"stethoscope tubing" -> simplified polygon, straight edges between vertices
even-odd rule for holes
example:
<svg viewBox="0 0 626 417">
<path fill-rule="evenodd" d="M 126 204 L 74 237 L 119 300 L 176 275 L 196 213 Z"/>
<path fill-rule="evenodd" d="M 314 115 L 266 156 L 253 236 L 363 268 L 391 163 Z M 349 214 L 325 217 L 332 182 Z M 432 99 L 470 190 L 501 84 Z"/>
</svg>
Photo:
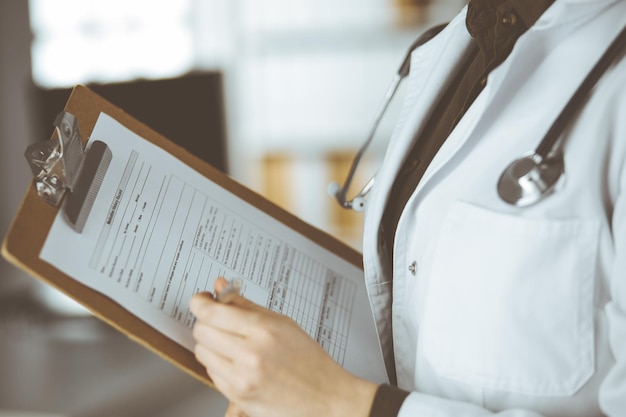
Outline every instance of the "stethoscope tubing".
<svg viewBox="0 0 626 417">
<path fill-rule="evenodd" d="M 370 132 L 366 140 L 360 147 L 353 160 L 343 186 L 336 192 L 335 196 L 340 204 L 345 208 L 352 208 L 355 199 L 362 198 L 366 196 L 373 185 L 374 179 L 370 179 L 366 185 L 358 194 L 354 199 L 347 201 L 347 193 L 352 183 L 357 168 L 374 137 L 381 120 L 385 113 L 403 78 L 399 75 L 395 75 L 391 84 L 387 90 L 383 100 L 376 113 L 374 121 L 369 131 Z"/>
<path fill-rule="evenodd" d="M 626 28 L 625 26 L 612 42 L 605 52 L 592 69 L 565 106 L 535 150 L 535 154 L 543 159 L 548 158 L 553 151 L 558 148 L 558 142 L 563 132 L 574 116 L 582 107 L 586 103 L 586 98 L 602 76 L 611 65 L 614 64 L 626 48 Z"/>
<path fill-rule="evenodd" d="M 560 180 L 564 177 L 565 171 L 564 151 L 563 150 L 565 138 L 563 132 L 586 102 L 591 91 L 608 68 L 621 58 L 626 47 L 626 26 L 614 39 L 563 108 L 532 154 L 516 159 L 506 167 L 498 180 L 496 188 L 498 195 L 504 202 L 519 207 L 525 207 L 535 204 L 554 192 Z"/>
<path fill-rule="evenodd" d="M 396 74 L 393 78 L 376 113 L 367 138 L 361 146 L 355 156 L 353 160 L 345 180 L 342 186 L 336 183 L 331 183 L 329 187 L 329 192 L 343 208 L 362 211 L 364 207 L 364 199 L 371 189 L 375 180 L 375 174 L 355 197 L 349 200 L 347 198 L 347 193 L 352 183 L 357 168 L 373 139 L 382 119 L 402 80 L 409 74 L 411 57 L 412 52 L 419 47 L 436 36 L 448 24 L 446 23 L 432 27 L 421 34 L 410 46 Z"/>
<path fill-rule="evenodd" d="M 498 181 L 497 190 L 502 200 L 512 205 L 525 206 L 536 203 L 551 193 L 564 172 L 563 152 L 564 130 L 573 119 L 576 113 L 580 111 L 591 91 L 608 68 L 620 58 L 626 48 L 626 26 L 614 39 L 561 111 L 532 154 L 513 161 L 504 171 Z M 375 118 L 366 140 L 359 149 L 354 158 L 343 186 L 334 183 L 329 187 L 329 191 L 343 208 L 363 211 L 365 204 L 365 197 L 373 187 L 375 175 L 371 178 L 363 189 L 351 200 L 347 200 L 347 192 L 353 180 L 357 168 L 373 139 L 382 118 L 401 82 L 409 74 L 411 53 L 439 33 L 447 24 L 434 27 L 423 33 L 410 47 L 399 69 L 385 95 L 376 113 Z"/>
</svg>

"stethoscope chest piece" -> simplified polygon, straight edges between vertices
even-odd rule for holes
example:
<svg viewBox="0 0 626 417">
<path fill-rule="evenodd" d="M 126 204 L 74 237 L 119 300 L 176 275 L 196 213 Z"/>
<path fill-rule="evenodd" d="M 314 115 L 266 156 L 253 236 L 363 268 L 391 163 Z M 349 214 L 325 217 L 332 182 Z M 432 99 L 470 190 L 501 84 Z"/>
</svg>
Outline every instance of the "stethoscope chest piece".
<svg viewBox="0 0 626 417">
<path fill-rule="evenodd" d="M 520 207 L 528 206 L 536 203 L 552 192 L 564 172 L 564 163 L 562 154 L 558 154 L 546 158 L 542 158 L 536 154 L 514 160 L 504 171 L 500 177 L 498 183 L 497 188 L 499 196 L 507 203 Z"/>
</svg>

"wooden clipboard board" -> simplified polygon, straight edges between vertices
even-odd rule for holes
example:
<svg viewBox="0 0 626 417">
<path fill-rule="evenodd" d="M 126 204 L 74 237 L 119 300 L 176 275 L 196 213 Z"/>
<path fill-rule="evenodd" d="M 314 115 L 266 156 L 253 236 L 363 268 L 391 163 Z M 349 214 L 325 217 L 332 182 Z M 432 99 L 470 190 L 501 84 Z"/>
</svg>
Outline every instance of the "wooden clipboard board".
<svg viewBox="0 0 626 417">
<path fill-rule="evenodd" d="M 212 387 L 212 383 L 205 370 L 196 360 L 193 353 L 167 337 L 126 310 L 106 296 L 80 283 L 42 260 L 39 255 L 59 208 L 51 206 L 38 197 L 34 184 L 31 184 L 2 245 L 2 254 L 7 260 L 35 277 L 59 290 L 84 306 L 97 317 L 112 326 L 140 344 L 164 358 L 194 377 Z M 81 134 L 85 142 L 90 135 L 101 112 L 108 114 L 133 132 L 160 147 L 212 181 L 330 251 L 336 254 L 357 267 L 362 268 L 361 254 L 329 235 L 311 226 L 250 190 L 135 119 L 121 109 L 113 105 L 84 86 L 77 86 L 73 90 L 64 110 L 76 116 Z"/>
</svg>

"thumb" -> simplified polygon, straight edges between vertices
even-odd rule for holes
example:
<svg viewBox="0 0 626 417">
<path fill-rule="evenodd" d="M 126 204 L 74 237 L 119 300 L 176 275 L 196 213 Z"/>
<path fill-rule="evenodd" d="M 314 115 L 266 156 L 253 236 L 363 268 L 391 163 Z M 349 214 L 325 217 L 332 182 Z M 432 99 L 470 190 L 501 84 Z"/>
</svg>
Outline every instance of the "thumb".
<svg viewBox="0 0 626 417">
<path fill-rule="evenodd" d="M 222 277 L 218 277 L 214 284 L 214 289 L 216 296 L 217 300 L 222 303 L 230 304 L 234 297 L 240 294 L 241 286 L 241 280 L 234 280 L 228 281 Z"/>
<path fill-rule="evenodd" d="M 214 284 L 214 290 L 219 302 L 247 309 L 255 309 L 260 307 L 244 297 L 240 295 L 240 289 L 241 283 L 227 281 L 224 277 L 219 277 Z"/>
<path fill-rule="evenodd" d="M 230 282 L 223 277 L 218 277 L 214 283 L 214 290 L 216 294 L 218 294 L 225 290 L 228 286 Z"/>
</svg>

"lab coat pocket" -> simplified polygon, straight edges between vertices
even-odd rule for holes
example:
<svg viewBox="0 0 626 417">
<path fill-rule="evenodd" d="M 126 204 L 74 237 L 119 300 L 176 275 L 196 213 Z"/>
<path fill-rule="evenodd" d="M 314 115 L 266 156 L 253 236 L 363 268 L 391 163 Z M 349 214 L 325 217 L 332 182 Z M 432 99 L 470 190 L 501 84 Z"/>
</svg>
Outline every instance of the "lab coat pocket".
<svg viewBox="0 0 626 417">
<path fill-rule="evenodd" d="M 599 225 L 596 221 L 576 219 L 557 220 L 524 218 L 490 211 L 467 203 L 456 202 L 446 218 L 437 245 L 429 278 L 427 298 L 419 343 L 426 359 L 439 375 L 482 388 L 533 395 L 572 396 L 594 373 L 593 283 L 598 242 Z"/>
</svg>

